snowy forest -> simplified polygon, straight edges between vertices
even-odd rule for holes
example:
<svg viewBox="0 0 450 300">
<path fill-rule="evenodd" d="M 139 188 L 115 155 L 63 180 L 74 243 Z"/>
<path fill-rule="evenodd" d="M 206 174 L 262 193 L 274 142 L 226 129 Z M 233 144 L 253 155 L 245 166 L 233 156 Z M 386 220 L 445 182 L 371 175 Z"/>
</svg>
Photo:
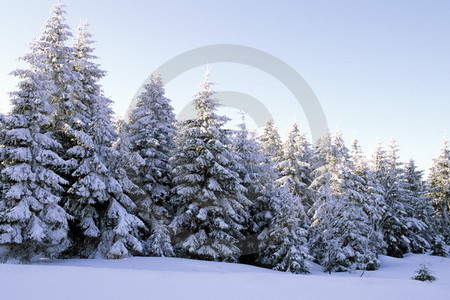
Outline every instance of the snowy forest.
<svg viewBox="0 0 450 300">
<path fill-rule="evenodd" d="M 219 102 L 215 97 L 214 85 L 207 77 L 193 98 L 197 116 L 193 119 L 177 122 L 159 74 L 153 74 L 126 121 L 114 118 L 110 100 L 105 96 L 100 83 L 105 73 L 95 61 L 93 41 L 86 24 L 81 25 L 73 36 L 65 20 L 64 4 L 55 4 L 41 36 L 31 43 L 28 53 L 21 58 L 28 67 L 11 72 L 20 82 L 10 95 L 11 111 L 0 118 L 0 261 L 29 263 L 42 258 L 99 258 L 118 259 L 131 256 L 161 256 L 244 263 L 295 273 L 309 273 L 310 261 L 320 264 L 326 272 L 378 269 L 378 254 L 400 257 L 409 252 L 448 256 L 450 240 L 450 144 L 445 142 L 426 179 L 413 161 L 400 161 L 397 144 L 393 141 L 387 146 L 380 145 L 367 158 L 356 140 L 347 146 L 340 132 L 327 134 L 312 144 L 296 123 L 292 125 L 286 138 L 281 138 L 274 123 L 269 121 L 260 135 L 246 128 L 245 121 L 236 129 L 227 128 L 228 118 L 217 113 Z"/>
</svg>

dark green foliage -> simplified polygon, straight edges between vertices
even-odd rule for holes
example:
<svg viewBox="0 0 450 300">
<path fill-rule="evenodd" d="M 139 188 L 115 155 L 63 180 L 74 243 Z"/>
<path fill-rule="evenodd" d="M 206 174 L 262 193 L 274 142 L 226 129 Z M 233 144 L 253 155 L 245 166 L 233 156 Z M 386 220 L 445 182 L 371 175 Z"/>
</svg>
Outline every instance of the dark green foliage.
<svg viewBox="0 0 450 300">
<path fill-rule="evenodd" d="M 415 271 L 416 275 L 412 277 L 412 279 L 420 281 L 424 281 L 432 282 L 436 280 L 437 278 L 434 276 L 433 276 L 431 271 L 426 264 L 421 264 L 419 269 Z"/>
<path fill-rule="evenodd" d="M 438 235 L 434 238 L 433 242 L 432 249 L 433 250 L 432 255 L 445 257 L 448 256 L 449 251 L 448 247 L 445 242 L 444 238 L 442 235 Z"/>
</svg>

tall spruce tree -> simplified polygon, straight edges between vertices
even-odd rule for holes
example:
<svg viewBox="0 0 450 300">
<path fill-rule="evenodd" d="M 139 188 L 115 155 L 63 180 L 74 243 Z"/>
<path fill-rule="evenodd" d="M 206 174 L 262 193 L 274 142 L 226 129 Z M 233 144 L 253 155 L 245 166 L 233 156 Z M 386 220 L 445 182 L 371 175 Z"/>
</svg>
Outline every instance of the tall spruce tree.
<svg viewBox="0 0 450 300">
<path fill-rule="evenodd" d="M 398 152 L 398 147 L 394 141 L 389 146 L 388 153 L 380 144 L 376 149 L 372 161 L 372 169 L 376 178 L 380 184 L 382 189 L 384 215 L 382 219 L 382 228 L 386 249 L 383 250 L 388 256 L 401 257 L 410 250 L 410 241 L 407 236 L 408 229 L 407 226 L 407 209 L 405 205 L 406 195 L 406 183 L 402 169 L 402 165 L 399 161 Z"/>
<path fill-rule="evenodd" d="M 364 177 L 360 176 L 356 170 L 356 168 L 351 159 L 350 152 L 346 146 L 340 132 L 338 132 L 333 141 L 338 153 L 341 153 L 341 159 L 340 163 L 342 170 L 339 178 L 341 179 L 340 188 L 344 192 L 346 200 L 344 218 L 348 219 L 348 224 L 344 225 L 344 242 L 347 246 L 350 252 L 349 259 L 352 264 L 350 268 L 373 270 L 377 268 L 379 264 L 377 257 L 377 252 L 378 248 L 374 246 L 374 230 L 371 223 L 370 216 L 367 212 L 368 208 L 368 203 L 375 205 L 368 199 L 369 195 L 365 191 L 367 182 Z"/>
<path fill-rule="evenodd" d="M 80 74 L 75 69 L 76 60 L 72 46 L 65 45 L 72 36 L 69 26 L 65 22 L 64 4 L 58 3 L 52 7 L 52 15 L 47 21 L 43 32 L 40 37 L 35 43 L 36 50 L 39 55 L 39 60 L 34 63 L 40 72 L 44 73 L 49 77 L 50 83 L 48 90 L 51 94 L 51 101 L 56 109 L 53 121 L 58 140 L 61 144 L 60 155 L 69 162 L 65 176 L 70 181 L 70 171 L 76 163 L 72 161 L 73 155 L 69 149 L 76 147 L 88 147 L 92 146 L 92 142 L 89 136 L 84 133 L 83 128 L 89 121 L 87 108 L 83 102 L 83 91 Z"/>
<path fill-rule="evenodd" d="M 409 230 L 407 236 L 410 241 L 410 248 L 413 253 L 423 253 L 431 247 L 435 236 L 435 222 L 434 218 L 435 212 L 432 206 L 429 197 L 426 195 L 427 191 L 422 176 L 422 171 L 418 170 L 413 159 L 411 159 L 404 167 L 404 173 L 406 184 L 406 204 L 408 216 L 407 219 L 407 226 Z"/>
<path fill-rule="evenodd" d="M 364 200 L 363 205 L 363 209 L 368 219 L 368 223 L 370 226 L 371 230 L 368 237 L 369 238 L 371 251 L 377 254 L 382 252 L 385 248 L 385 244 L 383 239 L 382 224 L 384 213 L 384 199 L 382 195 L 382 188 L 375 175 L 370 168 L 358 141 L 354 140 L 351 150 L 350 158 L 354 168 L 353 172 L 361 179 L 361 184 L 356 186 L 356 190 L 362 195 Z"/>
<path fill-rule="evenodd" d="M 82 25 L 79 29 L 73 49 L 75 60 L 73 67 L 81 80 L 80 99 L 84 106 L 85 122 L 79 124 L 79 132 L 86 136 L 90 143 L 79 143 L 68 150 L 67 154 L 71 156 L 72 165 L 71 182 L 65 205 L 68 211 L 75 217 L 71 227 L 71 238 L 77 242 L 71 253 L 84 257 L 95 257 L 118 258 L 125 257 L 142 251 L 142 245 L 140 241 L 140 230 L 145 226 L 134 214 L 136 207 L 134 203 L 130 198 L 138 190 L 130 184 L 119 152 L 113 148 L 113 143 L 116 138 L 115 129 L 112 122 L 112 111 L 110 107 L 111 100 L 103 96 L 101 88 L 98 82 L 105 74 L 93 60 L 94 58 L 91 37 L 86 29 L 86 25 Z"/>
<path fill-rule="evenodd" d="M 2 124 L 0 153 L 1 163 L 0 185 L 2 189 L 0 204 L 0 255 L 2 261 L 17 260 L 24 262 L 29 262 L 40 257 L 56 257 L 69 246 L 67 221 L 68 215 L 59 204 L 61 199 L 62 185 L 66 183 L 55 171 L 63 167 L 65 163 L 57 153 L 61 146 L 55 139 L 52 129 L 52 117 L 55 108 L 50 104 L 50 96 L 49 91 L 51 87 L 48 76 L 34 66 L 41 59 L 34 43 L 29 54 L 23 59 L 30 65 L 28 70 L 18 70 L 12 73 L 21 79 L 17 91 L 11 94 L 12 112 L 2 119 Z"/>
<path fill-rule="evenodd" d="M 289 132 L 286 140 L 282 146 L 282 158 L 279 165 L 280 173 L 279 183 L 287 187 L 290 193 L 291 193 L 296 197 L 300 198 L 302 203 L 306 210 L 309 210 L 312 206 L 314 199 L 314 190 L 309 189 L 312 179 L 312 171 L 311 166 L 313 154 L 311 147 L 304 133 L 299 130 L 297 124 L 293 124 Z"/>
<path fill-rule="evenodd" d="M 297 190 L 297 186 L 290 174 L 292 164 L 298 163 L 289 161 L 290 157 L 285 159 L 280 138 L 273 122 L 268 122 L 260 139 L 262 153 L 265 157 L 265 193 L 259 202 L 256 211 L 255 220 L 259 221 L 261 231 L 258 236 L 259 244 L 258 262 L 263 265 L 278 270 L 296 273 L 308 273 L 310 256 L 307 238 L 308 219 L 304 210 L 301 197 L 297 194 L 303 194 L 302 190 Z"/>
<path fill-rule="evenodd" d="M 257 257 L 259 241 L 257 239 L 258 235 L 266 226 L 270 220 L 266 214 L 268 205 L 266 201 L 269 185 L 273 183 L 272 172 L 271 166 L 266 163 L 266 158 L 261 151 L 261 146 L 257 140 L 253 132 L 249 132 L 245 124 L 245 119 L 239 126 L 239 130 L 235 131 L 233 137 L 233 151 L 237 154 L 238 160 L 238 168 L 237 172 L 246 191 L 245 193 L 246 197 L 252 204 L 248 207 L 249 217 L 246 226 L 245 238 L 240 245 L 241 253 L 241 260 L 245 262 L 254 263 Z"/>
<path fill-rule="evenodd" d="M 172 170 L 169 161 L 175 148 L 174 139 L 176 133 L 175 128 L 175 118 L 170 101 L 164 95 L 164 88 L 160 76 L 154 72 L 149 83 L 144 86 L 144 91 L 139 97 L 135 107 L 130 116 L 129 123 L 126 127 L 130 145 L 130 151 L 139 154 L 143 163 L 139 168 L 139 172 L 132 177 L 133 182 L 142 188 L 146 194 L 136 200 L 140 216 L 151 230 L 151 234 L 147 241 L 146 253 L 158 256 L 174 256 L 168 225 L 170 217 L 170 190 L 172 186 Z"/>
<path fill-rule="evenodd" d="M 321 162 L 314 171 L 315 178 L 311 186 L 317 191 L 317 200 L 313 207 L 313 216 L 311 230 L 311 247 L 313 255 L 323 267 L 325 271 L 346 271 L 356 269 L 375 269 L 378 263 L 375 252 L 371 249 L 369 236 L 372 231 L 363 208 L 365 200 L 364 194 L 360 193 L 363 181 L 355 172 L 349 157 L 348 151 L 339 132 L 332 140 L 329 135 L 324 137 L 317 145 L 316 151 L 320 156 L 315 160 Z"/>
<path fill-rule="evenodd" d="M 282 142 L 279 134 L 273 120 L 267 121 L 267 123 L 262 134 L 259 137 L 259 141 L 261 145 L 261 150 L 262 152 L 273 167 L 276 172 L 277 180 L 281 174 L 277 174 L 280 172 L 280 162 L 282 161 L 283 157 Z"/>
<path fill-rule="evenodd" d="M 248 215 L 247 208 L 251 203 L 245 196 L 245 189 L 242 185 L 238 173 L 238 158 L 231 150 L 232 146 L 228 131 L 223 128 L 228 118 L 216 115 L 216 109 L 219 103 L 214 97 L 211 83 L 207 78 L 202 84 L 201 89 L 194 97 L 194 104 L 197 111 L 197 118 L 183 122 L 180 127 L 180 132 L 177 141 L 177 151 L 173 157 L 174 189 L 174 201 L 176 212 L 172 226 L 177 234 L 175 238 L 178 247 L 190 257 L 211 260 L 237 261 L 241 252 L 237 245 L 244 236 L 245 226 Z"/>
<path fill-rule="evenodd" d="M 34 42 L 32 52 L 26 55 L 25 59 L 33 66 L 35 72 L 46 76 L 47 84 L 44 88 L 54 109 L 51 114 L 51 125 L 54 137 L 60 146 L 56 150 L 61 157 L 66 161 L 64 165 L 58 167 L 55 171 L 65 179 L 64 190 L 68 189 L 73 182 L 71 175 L 78 162 L 77 156 L 82 155 L 87 149 L 94 147 L 91 138 L 82 131 L 83 127 L 88 121 L 86 108 L 82 102 L 82 89 L 79 75 L 75 70 L 75 58 L 72 47 L 66 46 L 66 42 L 72 35 L 64 17 L 64 5 L 58 3 L 52 9 L 52 16 L 47 20 L 41 37 Z M 64 191 L 62 203 L 65 205 L 69 199 Z"/>
<path fill-rule="evenodd" d="M 262 134 L 256 140 L 258 147 L 257 154 L 261 160 L 260 166 L 262 171 L 261 178 L 261 184 L 263 188 L 263 194 L 253 207 L 251 219 L 254 232 L 260 233 L 269 226 L 273 216 L 272 199 L 276 194 L 275 190 L 279 185 L 274 183 L 280 178 L 280 163 L 282 160 L 282 145 L 280 137 L 272 119 L 266 125 Z"/>
</svg>

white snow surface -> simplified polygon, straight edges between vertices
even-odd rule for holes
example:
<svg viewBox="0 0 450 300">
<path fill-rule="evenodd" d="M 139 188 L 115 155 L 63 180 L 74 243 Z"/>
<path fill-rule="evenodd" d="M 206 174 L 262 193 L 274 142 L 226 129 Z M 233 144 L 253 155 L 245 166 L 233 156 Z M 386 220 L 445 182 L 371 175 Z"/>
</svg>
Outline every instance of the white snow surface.
<svg viewBox="0 0 450 300">
<path fill-rule="evenodd" d="M 234 299 L 392 299 L 447 299 L 450 292 L 450 258 L 435 257 L 427 255 L 408 254 L 403 259 L 381 256 L 381 269 L 374 271 L 358 272 L 352 273 L 334 273 L 330 275 L 322 272 L 320 266 L 314 264 L 310 275 L 296 275 L 245 265 L 191 260 L 175 258 L 160 258 L 138 257 L 116 260 L 66 260 L 42 261 L 33 265 L 0 264 L 0 298 L 12 300 L 17 299 L 63 299 L 67 300 L 78 299 Z M 428 263 L 438 280 L 432 283 L 419 282 L 411 279 L 421 263 Z"/>
</svg>

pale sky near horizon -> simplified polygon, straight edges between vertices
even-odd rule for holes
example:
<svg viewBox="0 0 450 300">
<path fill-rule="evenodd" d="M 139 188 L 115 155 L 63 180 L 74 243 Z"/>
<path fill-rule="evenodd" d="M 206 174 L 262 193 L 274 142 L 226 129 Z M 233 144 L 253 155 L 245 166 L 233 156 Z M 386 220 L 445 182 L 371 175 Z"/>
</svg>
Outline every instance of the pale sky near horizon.
<svg viewBox="0 0 450 300">
<path fill-rule="evenodd" d="M 331 129 L 340 128 L 348 145 L 357 136 L 369 156 L 377 140 L 388 141 L 393 138 L 398 141 L 403 161 L 414 157 L 421 169 L 428 169 L 441 146 L 442 137 L 450 128 L 450 0 L 351 1 L 259 1 L 253 0 L 209 1 L 205 0 L 181 1 L 160 0 L 147 1 L 65 0 L 67 22 L 74 30 L 80 21 L 87 20 L 96 41 L 96 55 L 100 57 L 98 61 L 109 74 L 102 82 L 106 95 L 115 101 L 114 108 L 119 115 L 123 115 L 135 93 L 147 76 L 160 65 L 183 52 L 203 46 L 217 44 L 233 44 L 249 46 L 278 57 L 297 71 L 306 81 L 315 93 L 322 106 Z M 4 113 L 8 108 L 8 92 L 14 90 L 17 81 L 7 74 L 21 65 L 16 59 L 27 52 L 27 44 L 39 35 L 55 1 L 47 0 L 1 0 L 0 5 L 0 41 L 0 108 Z M 253 68 L 233 63 L 211 64 L 212 81 L 217 82 L 217 90 L 229 90 L 243 92 L 255 97 L 271 111 L 282 133 L 291 121 L 297 121 L 308 131 L 308 126 L 302 109 L 283 84 L 271 76 Z M 166 86 L 167 93 L 177 112 L 190 101 L 202 78 L 202 66 L 182 74 Z"/>
</svg>

